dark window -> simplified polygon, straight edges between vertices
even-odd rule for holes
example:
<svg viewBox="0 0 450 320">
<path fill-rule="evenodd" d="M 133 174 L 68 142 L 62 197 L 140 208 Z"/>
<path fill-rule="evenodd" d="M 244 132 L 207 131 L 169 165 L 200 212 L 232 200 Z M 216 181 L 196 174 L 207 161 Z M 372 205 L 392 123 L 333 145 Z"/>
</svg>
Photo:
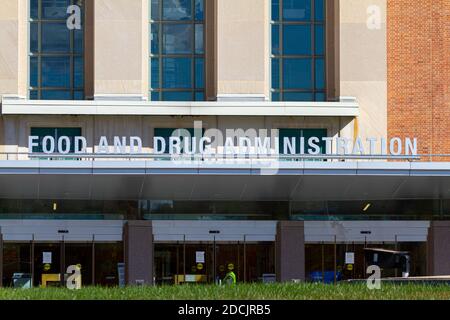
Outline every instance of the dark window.
<svg viewBox="0 0 450 320">
<path fill-rule="evenodd" d="M 162 200 L 146 200 L 140 202 L 140 211 L 143 215 L 143 219 L 154 220 L 284 220 L 288 218 L 289 207 L 289 203 L 285 201 L 261 201 L 257 202 L 245 201 L 184 201 Z"/>
<path fill-rule="evenodd" d="M 317 137 L 321 140 L 319 146 L 321 150 L 321 154 L 326 154 L 326 143 L 321 139 L 327 136 L 327 129 L 279 129 L 280 154 L 284 154 L 284 139 L 288 137 L 292 142 L 294 137 L 296 141 L 295 147 L 296 149 L 296 155 L 301 153 L 300 143 L 300 139 L 304 137 L 305 143 L 305 148 L 304 153 L 307 154 L 308 146 L 308 140 L 313 137 Z"/>
<path fill-rule="evenodd" d="M 189 133 L 190 137 L 195 137 L 195 129 L 191 128 L 183 128 L 179 129 L 173 128 L 156 128 L 154 131 L 154 136 L 156 137 L 160 137 L 164 138 L 165 142 L 165 153 L 169 153 L 169 142 L 170 137 L 180 137 L 180 138 L 182 142 L 182 146 L 184 145 L 183 140 L 183 133 L 185 132 L 181 132 L 181 130 L 185 130 Z M 201 138 L 206 130 L 202 129 L 202 132 L 201 137 L 197 137 L 197 139 Z M 159 144 L 159 146 L 155 146 L 153 147 L 158 147 L 158 151 L 161 147 Z"/>
<path fill-rule="evenodd" d="M 325 0 L 272 0 L 272 101 L 326 101 L 325 40 Z"/>
<path fill-rule="evenodd" d="M 150 40 L 150 98 L 154 101 L 193 101 L 204 100 L 205 96 L 204 37 L 204 0 L 151 0 L 150 27 L 151 31 Z"/>
<path fill-rule="evenodd" d="M 29 94 L 31 100 L 84 100 L 84 58 L 83 54 L 84 40 L 84 0 L 30 0 L 30 71 Z M 81 30 L 71 23 L 68 28 L 68 18 L 78 12 L 68 10 L 74 5 L 81 9 Z"/>
<path fill-rule="evenodd" d="M 38 136 L 39 138 L 38 140 L 39 146 L 33 148 L 32 153 L 43 153 L 43 141 L 44 137 L 49 136 L 54 137 L 56 145 L 58 140 L 61 136 L 68 136 L 70 140 L 70 153 L 75 153 L 75 137 L 80 136 L 82 132 L 81 128 L 31 128 L 30 136 Z M 63 149 L 65 146 L 63 144 Z M 49 146 L 46 147 L 50 148 Z"/>
<path fill-rule="evenodd" d="M 292 201 L 290 209 L 292 218 L 302 220 L 430 220 L 447 218 L 448 216 L 442 215 L 440 211 L 441 207 L 441 201 L 437 200 L 416 200 L 412 199 L 408 200 L 394 200 L 384 199 L 386 200 L 346 201 Z"/>
</svg>

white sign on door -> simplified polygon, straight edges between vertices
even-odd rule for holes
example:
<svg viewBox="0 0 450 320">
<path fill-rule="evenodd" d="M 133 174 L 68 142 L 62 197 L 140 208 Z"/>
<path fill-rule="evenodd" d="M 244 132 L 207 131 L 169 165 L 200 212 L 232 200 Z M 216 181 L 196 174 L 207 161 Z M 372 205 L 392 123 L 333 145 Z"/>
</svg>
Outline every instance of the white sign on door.
<svg viewBox="0 0 450 320">
<path fill-rule="evenodd" d="M 355 258 L 354 256 L 354 252 L 346 252 L 345 257 L 345 264 L 354 264 Z"/>
<path fill-rule="evenodd" d="M 203 251 L 197 251 L 196 254 L 196 263 L 205 263 L 205 252 Z"/>
<path fill-rule="evenodd" d="M 52 262 L 52 252 L 43 252 L 42 256 L 43 264 L 51 264 Z"/>
</svg>

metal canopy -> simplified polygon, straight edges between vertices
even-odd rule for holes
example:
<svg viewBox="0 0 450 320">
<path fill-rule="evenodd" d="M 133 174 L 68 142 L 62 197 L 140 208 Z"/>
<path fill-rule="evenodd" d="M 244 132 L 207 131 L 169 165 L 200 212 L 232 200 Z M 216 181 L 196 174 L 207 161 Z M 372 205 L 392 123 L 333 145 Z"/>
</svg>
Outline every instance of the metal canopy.
<svg viewBox="0 0 450 320">
<path fill-rule="evenodd" d="M 265 170 L 269 167 L 259 163 L 226 163 L 216 164 L 197 162 L 181 163 L 165 161 L 15 161 L 0 161 L 0 199 L 48 199 L 137 200 L 141 199 L 156 200 L 234 200 L 261 201 L 268 200 L 277 201 L 290 200 L 299 201 L 322 200 L 377 200 L 400 199 L 450 199 L 450 163 L 348 162 L 289 162 L 279 163 L 279 169 Z"/>
</svg>

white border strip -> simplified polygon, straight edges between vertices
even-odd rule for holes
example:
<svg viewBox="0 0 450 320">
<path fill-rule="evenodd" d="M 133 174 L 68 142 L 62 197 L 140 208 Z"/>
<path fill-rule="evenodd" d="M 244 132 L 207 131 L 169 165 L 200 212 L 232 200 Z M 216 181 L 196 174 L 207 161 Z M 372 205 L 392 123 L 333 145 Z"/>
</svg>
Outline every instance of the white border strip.
<svg viewBox="0 0 450 320">
<path fill-rule="evenodd" d="M 343 116 L 354 117 L 359 116 L 359 105 L 356 100 L 336 102 L 261 102 L 254 101 L 238 102 L 159 102 L 134 101 L 41 101 L 2 99 L 2 115 L 117 115 L 180 116 L 295 116 Z"/>
</svg>

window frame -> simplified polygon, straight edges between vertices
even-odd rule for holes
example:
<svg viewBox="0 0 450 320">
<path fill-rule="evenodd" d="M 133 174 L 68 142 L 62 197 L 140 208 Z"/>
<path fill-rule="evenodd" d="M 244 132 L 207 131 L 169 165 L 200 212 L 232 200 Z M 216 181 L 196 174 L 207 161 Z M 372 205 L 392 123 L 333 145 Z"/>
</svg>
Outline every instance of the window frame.
<svg viewBox="0 0 450 320">
<path fill-rule="evenodd" d="M 283 14 L 283 2 L 288 0 L 278 0 L 278 20 L 273 20 L 273 12 L 270 19 L 271 49 L 271 83 L 270 92 L 272 101 L 301 101 L 322 102 L 327 101 L 328 86 L 327 75 L 327 37 L 328 39 L 327 30 L 328 24 L 327 20 L 328 10 L 327 1 L 323 0 L 323 20 L 316 20 L 316 0 L 309 0 L 311 4 L 310 16 L 309 20 L 299 21 L 285 20 Z M 310 80 L 312 85 L 310 89 L 287 89 L 284 85 L 284 61 L 288 59 L 308 59 L 311 63 L 311 78 Z M 288 55 L 284 54 L 284 26 L 310 26 L 311 32 L 311 55 L 292 54 Z M 323 54 L 316 54 L 316 26 L 323 26 Z M 316 64 L 318 60 L 323 60 L 323 66 L 324 70 L 323 79 L 323 89 L 317 89 L 317 75 Z M 284 100 L 285 93 L 312 94 L 312 100 Z M 278 52 L 274 54 L 273 39 L 274 34 L 273 32 L 274 26 L 278 26 Z M 273 69 L 273 63 L 278 63 L 278 87 L 274 89 L 273 82 L 274 78 Z M 317 99 L 317 95 L 323 95 L 325 99 Z M 278 99 L 273 100 L 273 95 L 279 95 Z M 274 7 L 272 2 L 271 8 Z"/>
<path fill-rule="evenodd" d="M 150 38 L 149 45 L 149 87 L 148 89 L 150 101 L 179 101 L 177 100 L 168 100 L 164 98 L 164 93 L 190 93 L 191 99 L 186 101 L 206 101 L 206 0 L 203 0 L 203 20 L 196 20 L 195 4 L 198 0 L 189 0 L 191 3 L 191 20 L 165 20 L 163 17 L 163 2 L 166 0 L 158 0 L 158 15 L 159 19 L 154 20 L 152 16 L 152 0 L 147 0 L 150 2 L 149 23 L 149 34 Z M 163 61 L 167 58 L 186 58 L 190 59 L 191 79 L 191 86 L 188 88 L 164 88 L 164 74 Z M 164 40 L 163 38 L 165 25 L 192 25 L 191 52 L 186 54 L 168 53 L 164 53 Z M 203 25 L 203 31 L 202 38 L 203 44 L 202 49 L 202 53 L 196 53 L 196 25 Z M 158 88 L 152 88 L 152 59 L 158 59 Z M 197 88 L 197 61 L 203 58 L 203 88 Z M 152 25 L 158 25 L 158 54 L 152 52 Z M 203 99 L 199 100 L 195 97 L 200 94 L 203 95 Z M 153 99 L 154 94 L 158 94 L 158 99 Z"/>
<path fill-rule="evenodd" d="M 69 30 L 69 52 L 43 52 L 42 48 L 43 40 L 43 25 L 53 23 L 62 23 L 66 24 L 68 15 L 64 18 L 51 19 L 43 17 L 43 9 L 42 0 L 35 0 L 38 5 L 38 18 L 32 18 L 32 0 L 29 0 L 28 24 L 28 28 L 30 36 L 28 42 L 28 59 L 29 75 L 27 91 L 28 98 L 34 100 L 43 100 L 43 92 L 63 92 L 68 93 L 70 97 L 68 100 L 85 100 L 85 93 L 86 75 L 85 70 L 86 59 L 85 55 L 86 37 L 85 24 L 86 26 L 86 5 L 84 0 L 81 1 L 82 25 L 82 30 Z M 69 87 L 62 87 L 51 86 L 43 87 L 43 64 L 42 60 L 48 57 L 69 58 L 70 63 L 69 70 Z M 75 59 L 81 58 L 83 66 L 82 65 L 83 77 L 82 86 L 76 87 L 75 84 Z M 31 40 L 31 30 L 34 23 L 37 28 L 37 50 L 32 53 Z M 32 86 L 32 59 L 36 58 L 37 68 L 37 73 L 36 86 Z M 80 52 L 77 52 L 75 31 L 82 33 L 81 48 Z M 79 5 L 78 0 L 69 0 L 71 5 Z M 33 98 L 34 92 L 37 96 Z"/>
</svg>

